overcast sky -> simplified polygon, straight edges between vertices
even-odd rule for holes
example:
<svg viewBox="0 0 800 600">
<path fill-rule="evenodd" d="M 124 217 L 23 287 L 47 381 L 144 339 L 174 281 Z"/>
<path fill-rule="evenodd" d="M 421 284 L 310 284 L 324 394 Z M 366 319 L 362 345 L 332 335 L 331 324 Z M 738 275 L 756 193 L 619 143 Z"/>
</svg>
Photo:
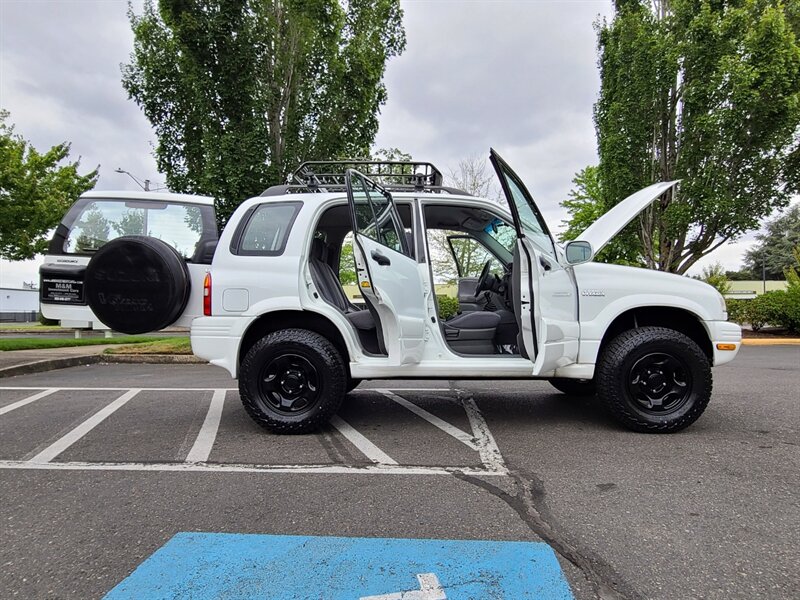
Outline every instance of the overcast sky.
<svg viewBox="0 0 800 600">
<path fill-rule="evenodd" d="M 382 112 L 376 147 L 397 147 L 420 160 L 429 160 L 446 172 L 467 156 L 486 157 L 493 146 L 523 177 L 552 228 L 558 229 L 565 214 L 558 204 L 568 195 L 574 173 L 597 160 L 591 110 L 599 89 L 594 22 L 612 14 L 610 0 L 505 1 L 489 0 L 416 0 L 403 2 L 408 43 L 405 54 L 389 63 L 386 76 L 389 99 Z M 72 158 L 79 158 L 85 171 L 101 166 L 97 189 L 139 189 L 134 181 L 114 171 L 118 166 L 155 185 L 164 184 L 152 157 L 153 131 L 137 106 L 127 98 L 120 82 L 120 64 L 127 61 L 133 41 L 127 17 L 127 0 L 0 0 L 0 107 L 9 111 L 17 131 L 41 150 L 64 141 L 72 142 Z M 0 262 L 0 286 L 19 287 L 23 281 L 38 281 L 38 260 L 21 263 Z M 741 253 L 751 242 L 752 236 L 715 252 L 706 262 L 721 261 L 727 268 L 739 267 Z M 140 13 L 141 2 L 136 0 L 133 9 Z"/>
</svg>

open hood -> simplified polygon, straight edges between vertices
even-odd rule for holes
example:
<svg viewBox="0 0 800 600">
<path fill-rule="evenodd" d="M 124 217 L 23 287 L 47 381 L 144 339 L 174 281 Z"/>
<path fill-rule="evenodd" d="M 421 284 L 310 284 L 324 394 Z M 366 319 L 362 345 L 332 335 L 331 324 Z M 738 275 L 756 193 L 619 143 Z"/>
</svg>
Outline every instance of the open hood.
<svg viewBox="0 0 800 600">
<path fill-rule="evenodd" d="M 680 181 L 675 181 L 656 183 L 640 190 L 618 203 L 574 239 L 589 242 L 592 246 L 595 255 L 617 234 L 655 200 L 667 191 L 677 185 Z"/>
</svg>

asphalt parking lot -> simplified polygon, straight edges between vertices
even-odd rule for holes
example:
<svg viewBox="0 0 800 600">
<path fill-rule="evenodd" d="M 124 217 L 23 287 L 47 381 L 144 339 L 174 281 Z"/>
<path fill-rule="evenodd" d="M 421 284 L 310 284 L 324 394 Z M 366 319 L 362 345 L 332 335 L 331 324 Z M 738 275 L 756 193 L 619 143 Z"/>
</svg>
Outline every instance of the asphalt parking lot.
<svg viewBox="0 0 800 600">
<path fill-rule="evenodd" d="M 735 363 L 715 370 L 715 395 L 704 417 L 683 433 L 666 436 L 634 434 L 614 425 L 592 401 L 564 396 L 545 382 L 425 381 L 366 382 L 348 397 L 338 419 L 318 434 L 296 437 L 271 436 L 254 425 L 240 407 L 235 385 L 222 370 L 205 365 L 93 365 L 0 379 L 0 598 L 94 598 L 116 589 L 139 566 L 180 532 L 417 539 L 546 542 L 553 550 L 575 598 L 800 598 L 800 477 L 800 346 L 744 347 Z M 324 566 L 314 561 L 284 565 L 296 577 L 311 578 Z M 186 597 L 207 597 L 203 588 L 184 589 Z M 439 598 L 424 592 L 391 598 Z"/>
</svg>

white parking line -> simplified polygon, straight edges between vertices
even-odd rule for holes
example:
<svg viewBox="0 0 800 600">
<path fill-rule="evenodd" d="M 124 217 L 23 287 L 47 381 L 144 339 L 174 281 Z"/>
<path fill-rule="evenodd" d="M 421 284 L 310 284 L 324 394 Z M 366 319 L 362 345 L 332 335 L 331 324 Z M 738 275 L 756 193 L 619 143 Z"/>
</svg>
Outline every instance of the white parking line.
<svg viewBox="0 0 800 600">
<path fill-rule="evenodd" d="M 239 388 L 206 388 L 198 387 L 186 388 L 164 387 L 142 387 L 137 389 L 144 392 L 159 391 L 184 391 L 188 392 L 207 391 L 214 391 L 217 389 L 222 389 L 226 391 L 235 391 Z M 63 391 L 126 391 L 132 389 L 129 387 L 61 387 L 56 390 Z M 0 390 L 38 390 L 45 389 L 41 386 L 8 386 L 4 387 L 0 387 Z"/>
<path fill-rule="evenodd" d="M 60 390 L 57 388 L 50 388 L 26 398 L 0 408 L 0 415 L 2 415 L 24 406 L 49 395 Z"/>
<path fill-rule="evenodd" d="M 206 462 L 211 452 L 216 437 L 222 414 L 226 392 L 224 389 L 217 389 L 214 392 L 206 417 L 199 433 L 192 447 L 185 460 L 190 463 Z"/>
<path fill-rule="evenodd" d="M 234 473 L 279 473 L 302 474 L 349 474 L 382 475 L 449 475 L 456 473 L 485 477 L 492 476 L 506 476 L 505 472 L 469 468 L 451 467 L 412 467 L 389 465 L 350 466 L 344 465 L 256 465 L 213 463 L 138 463 L 60 462 L 36 463 L 29 461 L 0 460 L 0 469 L 39 470 L 117 471 L 173 472 Z"/>
<path fill-rule="evenodd" d="M 186 462 L 206 462 L 211 452 L 214 442 L 217 438 L 217 431 L 219 428 L 219 423 L 222 418 L 222 408 L 225 404 L 225 390 L 214 390 L 214 395 L 211 399 L 211 404 L 208 408 L 208 412 L 205 420 L 189 453 L 186 457 Z"/>
<path fill-rule="evenodd" d="M 475 438 L 449 423 L 413 403 L 387 389 L 376 389 L 375 391 L 384 395 L 425 420 L 436 427 L 453 437 L 473 450 L 478 451 L 478 447 L 475 443 Z M 448 392 L 451 390 L 444 390 Z"/>
<path fill-rule="evenodd" d="M 508 472 L 506 465 L 494 438 L 490 431 L 482 414 L 476 404 L 471 393 L 461 390 L 455 390 L 464 407 L 475 435 L 481 460 L 488 469 L 501 473 L 507 474 Z"/>
<path fill-rule="evenodd" d="M 399 465 L 396 461 L 390 457 L 364 436 L 347 423 L 341 419 L 338 415 L 334 415 L 330 420 L 330 424 L 332 425 L 361 452 L 368 458 L 379 465 Z"/>
<path fill-rule="evenodd" d="M 75 443 L 140 392 L 140 389 L 130 389 L 130 390 L 96 413 L 28 461 L 31 463 L 48 463 Z"/>
<path fill-rule="evenodd" d="M 234 391 L 238 388 L 83 388 L 0 387 L 0 390 L 39 390 L 36 394 L 0 409 L 1 415 L 58 391 L 125 391 L 122 395 L 53 443 L 28 461 L 0 460 L 0 469 L 111 470 L 134 471 L 246 472 L 295 473 L 354 473 L 415 475 L 464 473 L 482 476 L 503 476 L 508 474 L 502 455 L 487 425 L 470 392 L 453 388 L 361 388 L 358 392 L 371 392 L 381 394 L 402 406 L 478 453 L 485 469 L 441 466 L 401 466 L 380 448 L 336 414 L 330 421 L 331 425 L 375 465 L 367 466 L 332 465 L 268 465 L 207 463 L 219 430 L 227 390 Z M 51 462 L 129 401 L 141 391 L 214 392 L 202 426 L 184 463 L 119 463 Z M 397 392 L 426 392 L 455 393 L 464 408 L 472 430 L 472 436 L 401 396 Z"/>
</svg>

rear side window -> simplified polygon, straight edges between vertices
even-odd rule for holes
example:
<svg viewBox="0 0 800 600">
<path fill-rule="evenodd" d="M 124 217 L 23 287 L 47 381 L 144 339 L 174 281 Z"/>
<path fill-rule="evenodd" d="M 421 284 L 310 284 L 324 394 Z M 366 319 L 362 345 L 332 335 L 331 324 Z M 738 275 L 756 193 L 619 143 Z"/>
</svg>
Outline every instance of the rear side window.
<svg viewBox="0 0 800 600">
<path fill-rule="evenodd" d="M 250 209 L 243 220 L 232 241 L 231 250 L 234 254 L 243 255 L 266 256 L 277 256 L 283 253 L 289 233 L 302 203 L 297 201 L 288 203 L 265 203 Z"/>
</svg>

